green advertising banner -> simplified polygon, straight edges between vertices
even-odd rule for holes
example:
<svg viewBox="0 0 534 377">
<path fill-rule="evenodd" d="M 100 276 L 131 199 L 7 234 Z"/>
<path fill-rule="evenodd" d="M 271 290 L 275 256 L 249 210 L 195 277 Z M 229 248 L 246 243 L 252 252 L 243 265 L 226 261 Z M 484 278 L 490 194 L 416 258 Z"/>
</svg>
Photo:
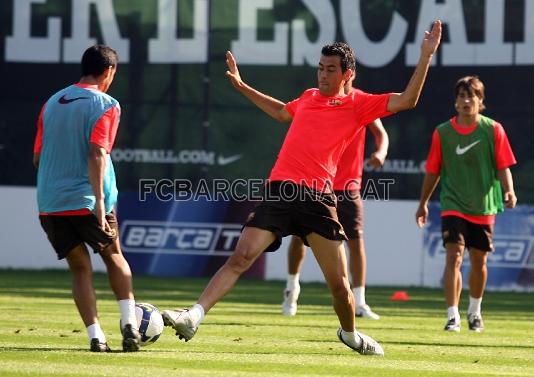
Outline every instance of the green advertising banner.
<svg viewBox="0 0 534 377">
<path fill-rule="evenodd" d="M 370 93 L 401 92 L 408 82 L 418 58 L 420 41 L 434 19 L 441 19 L 444 24 L 444 38 L 416 109 L 383 120 L 390 137 L 388 160 L 382 169 L 375 171 L 366 166 L 364 180 L 391 179 L 394 183 L 388 186 L 390 199 L 417 199 L 424 172 L 424 165 L 434 127 L 454 115 L 453 86 L 458 77 L 477 74 L 486 85 L 486 115 L 503 123 L 519 163 L 512 170 L 520 203 L 534 203 L 534 160 L 532 153 L 534 134 L 534 96 L 529 92 L 534 85 L 534 22 L 534 1 L 471 0 L 149 0 L 13 0 L 0 2 L 0 67 L 3 89 L 0 93 L 0 185 L 35 185 L 35 173 L 30 163 L 37 115 L 41 106 L 51 94 L 79 79 L 79 62 L 82 52 L 93 43 L 107 43 L 118 51 L 120 58 L 118 73 L 110 92 L 122 105 L 121 125 L 113 154 L 120 190 L 137 190 L 140 179 L 246 179 L 267 178 L 289 125 L 275 122 L 236 92 L 226 78 L 225 52 L 230 49 L 236 57 L 244 80 L 257 89 L 285 102 L 297 97 L 306 89 L 316 86 L 316 69 L 322 45 L 337 40 L 346 41 L 355 49 L 357 60 L 357 87 Z M 368 136 L 367 156 L 372 152 L 373 142 Z"/>
</svg>

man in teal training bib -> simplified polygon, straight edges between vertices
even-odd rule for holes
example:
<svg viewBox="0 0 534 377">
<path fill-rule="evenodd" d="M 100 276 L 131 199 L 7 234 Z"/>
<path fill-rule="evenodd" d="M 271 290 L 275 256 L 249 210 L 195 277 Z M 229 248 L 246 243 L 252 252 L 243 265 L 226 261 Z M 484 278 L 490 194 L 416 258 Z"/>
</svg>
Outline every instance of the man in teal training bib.
<svg viewBox="0 0 534 377">
<path fill-rule="evenodd" d="M 138 351 L 140 338 L 135 310 L 135 300 L 133 292 L 131 270 L 120 248 L 118 224 L 113 209 L 117 200 L 116 179 L 110 155 L 118 129 L 120 117 L 120 106 L 118 101 L 106 93 L 114 79 L 117 68 L 118 58 L 116 51 L 108 46 L 96 45 L 87 49 L 82 56 L 81 66 L 82 76 L 79 82 L 62 89 L 50 97 L 43 106 L 38 119 L 33 158 L 34 164 L 38 169 L 37 178 L 37 197 L 40 223 L 59 259 L 66 259 L 73 278 L 72 289 L 73 298 L 86 328 L 91 352 L 106 352 L 110 351 L 98 318 L 95 292 L 93 287 L 91 258 L 86 244 L 90 245 L 95 253 L 99 253 L 106 266 L 111 287 L 118 302 L 121 315 L 121 330 L 123 337 L 123 350 L 127 352 Z"/>
</svg>

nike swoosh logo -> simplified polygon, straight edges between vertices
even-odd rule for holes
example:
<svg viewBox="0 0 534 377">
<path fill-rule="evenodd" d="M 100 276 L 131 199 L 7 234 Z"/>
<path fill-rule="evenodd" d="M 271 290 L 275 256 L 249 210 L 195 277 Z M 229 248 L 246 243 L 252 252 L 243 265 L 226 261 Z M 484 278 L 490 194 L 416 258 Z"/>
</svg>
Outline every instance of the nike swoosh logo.
<svg viewBox="0 0 534 377">
<path fill-rule="evenodd" d="M 226 157 L 219 155 L 217 161 L 218 165 L 222 166 L 230 164 L 242 158 L 242 155 L 240 154 L 238 155 L 237 155 Z"/>
<path fill-rule="evenodd" d="M 63 95 L 58 101 L 58 103 L 63 104 L 68 104 L 77 100 L 83 99 L 87 99 L 90 97 L 77 97 L 69 99 L 65 98 L 65 95 Z"/>
<path fill-rule="evenodd" d="M 464 154 L 470 149 L 479 143 L 482 140 L 478 140 L 464 147 L 460 147 L 460 145 L 457 145 L 456 150 L 456 154 L 458 155 L 462 155 Z"/>
</svg>

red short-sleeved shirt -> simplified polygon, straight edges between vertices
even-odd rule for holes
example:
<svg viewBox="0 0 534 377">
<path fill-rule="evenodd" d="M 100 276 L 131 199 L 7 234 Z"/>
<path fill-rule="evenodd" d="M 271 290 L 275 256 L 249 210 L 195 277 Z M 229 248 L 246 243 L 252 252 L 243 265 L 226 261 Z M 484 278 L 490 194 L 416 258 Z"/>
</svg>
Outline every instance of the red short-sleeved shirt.
<svg viewBox="0 0 534 377">
<path fill-rule="evenodd" d="M 358 132 L 367 124 L 375 119 L 391 115 L 387 110 L 387 106 L 391 93 L 378 95 L 374 95 L 359 91 L 353 91 L 347 95 L 330 97 L 322 95 L 318 89 L 308 89 L 297 99 L 286 104 L 286 110 L 292 115 L 293 120 L 270 176 L 269 181 L 290 181 L 320 190 L 327 188 L 332 188 L 336 171 L 341 155 Z"/>
<path fill-rule="evenodd" d="M 515 164 L 516 160 L 510 145 L 506 134 L 501 124 L 497 122 L 494 122 L 495 161 L 497 170 L 501 170 L 509 167 Z M 438 131 L 434 129 L 430 150 L 427 158 L 426 167 L 426 172 L 436 175 L 440 175 L 442 159 L 441 143 Z M 474 223 L 486 225 L 495 223 L 495 215 L 469 215 L 461 213 L 457 211 L 443 211 L 441 216 L 458 216 Z M 475 123 L 467 127 L 458 125 L 456 116 L 450 120 L 452 127 L 459 133 L 465 135 L 469 134 L 475 131 L 477 124 Z"/>
<path fill-rule="evenodd" d="M 365 144 L 366 128 L 362 128 L 355 136 L 349 144 L 340 159 L 334 181 L 334 190 L 359 190 L 361 186 L 363 171 L 364 154 Z"/>
</svg>

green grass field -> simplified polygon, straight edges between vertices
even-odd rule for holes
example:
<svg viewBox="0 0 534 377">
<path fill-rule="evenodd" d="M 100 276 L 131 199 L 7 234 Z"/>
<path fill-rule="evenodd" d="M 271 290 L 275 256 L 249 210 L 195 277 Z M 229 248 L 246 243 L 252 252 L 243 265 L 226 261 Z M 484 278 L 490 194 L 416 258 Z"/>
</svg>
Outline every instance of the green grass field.
<svg viewBox="0 0 534 377">
<path fill-rule="evenodd" d="M 461 333 L 445 333 L 442 329 L 444 322 L 444 303 L 441 290 L 405 288 L 413 299 L 407 302 L 391 302 L 388 297 L 398 288 L 368 288 L 367 299 L 382 317 L 381 321 L 357 320 L 358 328 L 381 342 L 387 355 L 383 358 L 359 355 L 340 343 L 336 336 L 338 322 L 331 306 L 327 288 L 321 284 L 303 284 L 298 315 L 290 318 L 280 315 L 280 306 L 283 283 L 242 280 L 230 294 L 209 313 L 195 338 L 189 342 L 178 341 L 171 329 L 167 328 L 156 343 L 134 354 L 121 352 L 121 339 L 118 327 L 118 307 L 109 289 L 105 275 L 96 274 L 95 281 L 99 303 L 100 318 L 110 346 L 117 352 L 106 354 L 90 354 L 85 330 L 71 298 L 69 273 L 62 271 L 34 271 L 0 270 L 0 376 L 364 376 L 534 376 L 534 302 L 532 294 L 500 293 L 487 293 L 483 305 L 486 332 L 480 334 L 468 332 L 465 320 L 466 301 L 462 302 L 463 328 Z M 136 276 L 134 282 L 138 301 L 149 302 L 161 308 L 190 307 L 208 280 L 203 279 L 162 279 Z"/>
</svg>

